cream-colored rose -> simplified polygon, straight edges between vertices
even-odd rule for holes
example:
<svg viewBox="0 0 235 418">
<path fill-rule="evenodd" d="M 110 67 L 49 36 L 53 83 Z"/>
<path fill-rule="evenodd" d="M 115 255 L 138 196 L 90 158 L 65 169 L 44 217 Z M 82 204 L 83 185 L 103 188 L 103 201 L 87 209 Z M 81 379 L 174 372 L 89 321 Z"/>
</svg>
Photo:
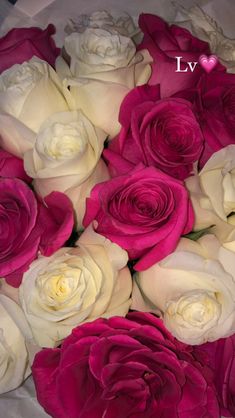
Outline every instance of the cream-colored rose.
<svg viewBox="0 0 235 418">
<path fill-rule="evenodd" d="M 30 374 L 29 357 L 24 336 L 22 331 L 28 333 L 28 326 L 24 317 L 24 315 L 20 307 L 13 301 L 0 293 L 0 315 L 1 319 L 0 324 L 0 393 L 5 393 L 18 387 Z"/>
<path fill-rule="evenodd" d="M 69 91 L 63 87 L 61 82 L 53 68 L 47 63 L 33 56 L 31 60 L 22 64 L 16 64 L 3 72 L 0 77 L 0 145 L 8 151 L 22 158 L 23 158 L 23 153 L 32 148 L 35 140 L 35 133 L 38 132 L 40 126 L 46 118 L 56 112 L 67 111 L 72 105 L 72 101 Z"/>
<path fill-rule="evenodd" d="M 70 63 L 70 69 L 73 75 L 79 77 L 101 72 L 113 70 L 127 66 L 134 57 L 136 52 L 135 46 L 131 38 L 102 29 L 93 29 L 88 28 L 82 33 L 73 33 L 65 38 L 65 49 L 71 60 Z"/>
<path fill-rule="evenodd" d="M 44 179 L 59 178 L 60 186 L 65 176 L 66 187 L 61 185 L 61 190 L 78 184 L 86 180 L 94 170 L 101 156 L 106 135 L 102 130 L 94 127 L 81 111 L 67 111 L 69 112 L 56 113 L 49 117 L 42 125 L 37 135 L 34 147 L 24 154 L 24 166 L 27 173 L 33 178 Z"/>
<path fill-rule="evenodd" d="M 98 182 L 104 181 L 109 177 L 107 168 L 104 162 L 100 160 L 106 135 L 102 130 L 94 127 L 81 111 L 67 111 L 69 112 L 56 113 L 49 117 L 41 127 L 37 136 L 34 147 L 24 154 L 24 166 L 26 171 L 34 180 L 35 191 L 43 197 L 53 191 L 60 191 L 66 193 L 71 199 L 74 205 L 78 220 L 78 227 L 80 227 L 85 208 L 85 200 L 93 186 Z"/>
<path fill-rule="evenodd" d="M 135 44 L 129 36 L 125 36 L 111 29 L 89 28 L 82 33 L 73 33 L 65 39 L 65 48 L 70 60 L 70 69 L 60 56 L 56 62 L 57 71 L 63 81 L 63 85 L 69 87 L 71 95 L 74 101 L 73 106 L 78 109 L 81 109 L 94 125 L 99 127 L 112 137 L 117 134 L 120 129 L 120 125 L 118 121 L 118 116 L 121 103 L 130 90 L 139 85 L 146 83 L 150 77 L 151 73 L 151 69 L 150 65 L 152 59 L 147 50 L 136 52 Z"/>
<path fill-rule="evenodd" d="M 32 59 L 21 64 L 16 64 L 3 72 L 0 76 L 0 111 L 5 112 L 15 117 L 33 131 L 38 132 L 40 126 L 46 118 L 56 112 L 64 111 L 68 110 L 68 104 L 64 94 L 63 88 L 59 79 L 56 73 L 48 63 L 37 58 L 33 57 Z"/>
<path fill-rule="evenodd" d="M 145 271 L 136 274 L 132 296 L 133 300 L 131 308 L 136 309 L 161 313 L 165 325 L 176 338 L 190 345 L 201 344 L 231 335 L 235 332 L 235 262 L 234 253 L 222 247 L 214 235 L 206 235 L 195 242 L 182 237 L 175 252 Z"/>
<path fill-rule="evenodd" d="M 130 272 L 126 266 L 128 260 L 127 253 L 115 244 L 97 234 L 89 227 L 81 236 L 77 242 L 78 248 L 62 248 L 50 257 L 42 257 L 32 263 L 29 270 L 24 274 L 23 281 L 20 287 L 20 301 L 37 343 L 41 346 L 53 347 L 59 344 L 71 332 L 72 328 L 84 322 L 93 320 L 99 317 L 109 317 L 115 315 L 126 315 L 131 302 L 130 298 L 132 283 Z"/>
<path fill-rule="evenodd" d="M 203 191 L 209 199 L 213 209 L 220 218 L 225 221 L 230 213 L 235 211 L 235 145 L 230 145 L 213 154 L 199 173 L 200 184 Z"/>
<path fill-rule="evenodd" d="M 228 234 L 231 228 L 227 228 L 227 221 L 230 214 L 235 211 L 235 145 L 230 145 L 213 154 L 199 173 L 186 179 L 186 186 L 189 190 L 193 205 L 195 214 L 195 224 L 194 229 L 202 229 L 214 225 L 221 225 L 221 227 L 225 228 L 225 235 Z"/>
</svg>

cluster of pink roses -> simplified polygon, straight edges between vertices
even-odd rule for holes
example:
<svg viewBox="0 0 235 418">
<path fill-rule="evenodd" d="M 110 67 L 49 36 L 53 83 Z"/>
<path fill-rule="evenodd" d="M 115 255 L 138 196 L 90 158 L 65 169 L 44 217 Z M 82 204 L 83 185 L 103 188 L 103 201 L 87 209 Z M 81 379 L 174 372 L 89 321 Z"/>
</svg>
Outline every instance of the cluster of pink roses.
<svg viewBox="0 0 235 418">
<path fill-rule="evenodd" d="M 136 45 L 136 30 L 129 16 L 119 20 L 105 12 L 92 15 L 77 33 L 75 26 L 66 38 L 62 55 L 52 39 L 54 29 L 51 24 L 45 31 L 38 28 L 14 29 L 0 40 L 0 223 L 0 312 L 11 317 L 13 331 L 0 321 L 0 326 L 7 345 L 13 344 L 16 327 L 21 336 L 21 353 L 18 360 L 28 365 L 30 345 L 37 346 L 38 353 L 34 359 L 32 370 L 39 402 L 53 418 L 138 418 L 177 418 L 214 418 L 235 416 L 234 354 L 235 350 L 235 219 L 235 74 L 228 74 L 220 62 L 209 75 L 197 64 L 193 72 L 176 72 L 176 57 L 180 55 L 182 64 L 198 61 L 201 54 L 210 54 L 209 44 L 194 37 L 186 30 L 176 26 L 170 26 L 157 16 L 142 14 L 139 19 L 143 40 Z M 0 375 L 0 392 L 10 390 L 20 385 L 30 371 L 25 367 L 16 379 L 12 377 L 14 370 L 7 369 L 7 378 Z M 4 345 L 0 355 L 8 362 Z M 22 314 L 21 327 L 15 318 Z"/>
</svg>

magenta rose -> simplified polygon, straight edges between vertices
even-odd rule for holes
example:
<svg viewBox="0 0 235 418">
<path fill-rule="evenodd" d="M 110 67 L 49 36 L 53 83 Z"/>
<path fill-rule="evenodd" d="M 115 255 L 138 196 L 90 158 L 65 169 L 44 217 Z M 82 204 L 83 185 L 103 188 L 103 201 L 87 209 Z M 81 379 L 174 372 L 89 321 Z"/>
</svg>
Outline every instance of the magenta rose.
<svg viewBox="0 0 235 418">
<path fill-rule="evenodd" d="M 112 171 L 112 162 L 116 157 L 112 151 L 114 151 L 130 162 L 137 164 L 140 162 L 147 166 L 155 166 L 173 177 L 183 180 L 191 174 L 193 167 L 193 163 L 198 160 L 203 148 L 203 136 L 199 125 L 192 110 L 192 104 L 185 100 L 174 98 L 168 98 L 160 100 L 158 86 L 141 86 L 133 90 L 127 95 L 122 104 L 120 109 L 119 120 L 122 126 L 120 133 L 110 144 L 109 149 L 104 150 L 104 156 L 108 162 Z"/>
<path fill-rule="evenodd" d="M 221 408 L 221 415 L 228 417 L 235 417 L 235 334 L 227 338 L 218 340 L 214 342 L 203 345 L 202 348 L 206 350 L 210 357 L 210 365 L 214 372 L 214 380 L 215 384 L 218 394 L 218 398 Z"/>
<path fill-rule="evenodd" d="M 127 250 L 131 260 L 140 259 L 135 265 L 135 270 L 144 270 L 165 257 L 175 249 L 181 235 L 191 231 L 194 223 L 194 215 L 187 191 L 183 183 L 167 175 L 154 167 L 144 167 L 140 165 L 135 169 L 105 182 L 98 184 L 92 189 L 90 196 L 87 200 L 86 211 L 83 221 L 85 227 L 95 219 L 98 223 L 96 231 Z"/>
<path fill-rule="evenodd" d="M 44 349 L 36 355 L 32 368 L 38 399 L 47 412 L 54 418 L 155 418 L 219 418 L 219 411 L 215 393 L 212 384 L 212 374 L 206 363 L 206 357 L 195 347 L 191 347 L 178 342 L 165 328 L 162 321 L 150 314 L 144 313 L 129 313 L 126 318 L 116 317 L 108 319 L 101 319 L 76 327 L 70 336 L 66 338 L 60 349 Z"/>
<path fill-rule="evenodd" d="M 0 277 L 4 277 L 9 284 L 15 287 L 20 285 L 23 273 L 27 270 L 31 262 L 36 258 L 39 251 L 44 255 L 48 256 L 61 247 L 70 236 L 73 226 L 73 209 L 69 199 L 62 193 L 58 192 L 54 192 L 47 196 L 43 202 L 38 202 L 32 190 L 22 181 L 18 179 L 0 178 L 0 228 L 1 232 L 0 239 Z"/>
<path fill-rule="evenodd" d="M 55 43 L 51 36 L 55 33 L 55 27 L 51 24 L 44 30 L 36 27 L 26 28 L 18 28 L 10 30 L 4 37 L 0 38 L 0 73 L 9 68 L 15 64 L 20 64 L 30 59 L 34 56 L 46 61 L 51 65 L 54 66 L 55 60 L 60 53 L 60 49 L 56 47 Z"/>
<path fill-rule="evenodd" d="M 32 179 L 25 172 L 22 159 L 18 158 L 13 155 L 2 149 L 0 149 L 0 177 L 5 177 L 14 178 L 16 177 L 28 183 L 30 183 Z"/>
<path fill-rule="evenodd" d="M 194 111 L 197 115 L 205 140 L 205 147 L 200 160 L 200 166 L 203 166 L 213 153 L 231 144 L 235 144 L 235 74 L 219 73 L 218 72 L 203 76 L 195 89 L 190 89 L 178 92 L 175 96 L 187 99 L 192 102 Z"/>
<path fill-rule="evenodd" d="M 173 25 L 169 25 L 160 17 L 149 14 L 141 14 L 139 18 L 139 26 L 145 36 L 138 49 L 147 49 L 153 58 L 152 73 L 149 83 L 155 85 L 160 83 L 161 89 L 161 97 L 166 97 L 170 96 L 179 90 L 194 87 L 201 75 L 206 73 L 198 63 L 199 57 L 203 54 L 210 55 L 209 44 L 195 37 L 186 29 Z M 176 72 L 177 68 L 177 56 L 181 58 L 180 69 L 184 70 L 188 68 L 187 72 Z M 225 69 L 219 63 L 212 72 Z M 190 62 L 193 69 L 195 61 L 197 64 L 192 72 L 186 62 Z"/>
</svg>

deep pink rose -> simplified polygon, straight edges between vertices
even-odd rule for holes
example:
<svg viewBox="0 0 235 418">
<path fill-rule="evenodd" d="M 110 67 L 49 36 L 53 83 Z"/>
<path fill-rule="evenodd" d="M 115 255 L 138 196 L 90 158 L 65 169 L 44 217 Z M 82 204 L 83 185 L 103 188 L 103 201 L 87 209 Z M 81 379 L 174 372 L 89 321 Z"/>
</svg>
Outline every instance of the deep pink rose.
<svg viewBox="0 0 235 418">
<path fill-rule="evenodd" d="M 141 14 L 139 18 L 139 24 L 140 28 L 145 35 L 138 49 L 147 49 L 153 58 L 152 73 L 149 84 L 160 84 L 161 88 L 161 97 L 166 97 L 170 96 L 179 90 L 194 87 L 201 75 L 206 73 L 198 63 L 199 57 L 203 54 L 210 55 L 209 44 L 195 37 L 186 29 L 173 25 L 169 26 L 164 20 L 157 16 L 149 14 Z M 177 68 L 176 56 L 181 57 L 180 68 L 184 70 L 188 67 L 188 72 L 176 72 Z M 192 63 L 197 62 L 194 71 L 191 71 L 186 62 Z M 212 72 L 225 69 L 219 63 Z"/>
<path fill-rule="evenodd" d="M 126 318 L 116 317 L 108 319 L 101 319 L 76 327 L 70 336 L 66 338 L 60 349 L 45 349 L 36 355 L 32 369 L 39 402 L 53 418 L 160 418 L 219 418 L 219 411 L 215 393 L 212 384 L 212 374 L 206 363 L 206 358 L 197 347 L 191 347 L 177 341 L 165 328 L 162 321 L 150 314 L 144 313 L 129 313 Z"/>
<path fill-rule="evenodd" d="M 120 109 L 119 120 L 122 126 L 120 133 L 115 139 L 110 142 L 109 149 L 104 151 L 104 156 L 107 160 L 110 166 L 112 173 L 112 161 L 115 156 L 112 151 L 114 151 L 132 163 L 137 164 L 140 162 L 147 166 L 155 166 L 171 176 L 182 180 L 189 176 L 193 168 L 193 163 L 199 159 L 203 146 L 203 136 L 199 125 L 192 110 L 192 104 L 185 100 L 173 98 L 160 99 L 159 90 L 158 86 L 146 86 L 136 88 L 129 93 L 124 100 Z"/>
<path fill-rule="evenodd" d="M 210 363 L 211 367 L 214 371 L 214 380 L 215 384 L 218 394 L 218 398 L 221 408 L 221 415 L 228 417 L 235 417 L 235 334 L 230 337 L 218 340 L 214 342 L 203 345 L 202 348 L 205 349 L 210 356 Z"/>
<path fill-rule="evenodd" d="M 175 96 L 184 98 L 192 102 L 194 111 L 197 115 L 205 140 L 205 147 L 200 160 L 200 166 L 203 166 L 213 153 L 231 144 L 235 144 L 235 74 L 220 73 L 216 72 L 202 77 L 194 89 L 190 89 L 177 93 Z"/>
<path fill-rule="evenodd" d="M 34 56 L 46 61 L 51 65 L 54 66 L 55 60 L 60 53 L 60 49 L 56 47 L 55 43 L 51 36 L 55 33 L 55 27 L 51 24 L 44 30 L 36 27 L 26 28 L 18 28 L 10 30 L 4 37 L 0 38 L 0 73 L 9 68 L 15 64 L 20 64 L 31 59 Z"/>
<path fill-rule="evenodd" d="M 1 232 L 0 239 L 0 277 L 4 277 L 9 284 L 15 287 L 20 285 L 23 273 L 28 269 L 30 263 L 36 258 L 39 250 L 44 255 L 48 256 L 61 247 L 70 236 L 73 226 L 73 209 L 69 199 L 62 193 L 58 192 L 54 192 L 47 196 L 43 202 L 38 202 L 32 190 L 22 181 L 18 179 L 0 178 L 0 228 Z"/>
<path fill-rule="evenodd" d="M 141 165 L 125 174 L 96 185 L 92 190 L 90 196 L 87 200 L 86 211 L 83 222 L 84 226 L 88 226 L 95 219 L 98 223 L 96 231 L 127 250 L 130 259 L 141 258 L 135 265 L 135 270 L 144 270 L 165 257 L 175 249 L 181 235 L 191 231 L 194 223 L 194 215 L 187 191 L 182 182 L 172 178 L 154 167 L 145 167 Z"/>
<path fill-rule="evenodd" d="M 30 183 L 32 179 L 27 175 L 24 169 L 23 162 L 23 160 L 13 155 L 2 149 L 0 149 L 0 177 L 5 177 L 14 178 L 16 177 L 28 183 Z"/>
</svg>

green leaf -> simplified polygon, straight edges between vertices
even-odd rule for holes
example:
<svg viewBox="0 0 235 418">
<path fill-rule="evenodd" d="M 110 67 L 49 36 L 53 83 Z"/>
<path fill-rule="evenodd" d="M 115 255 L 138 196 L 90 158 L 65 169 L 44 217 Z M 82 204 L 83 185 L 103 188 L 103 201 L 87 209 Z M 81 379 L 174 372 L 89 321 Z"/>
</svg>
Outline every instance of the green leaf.
<svg viewBox="0 0 235 418">
<path fill-rule="evenodd" d="M 190 239 L 194 241 L 196 241 L 203 236 L 208 234 L 212 234 L 211 228 L 215 226 L 216 225 L 211 225 L 211 226 L 197 231 L 193 231 L 187 234 L 183 235 L 184 238 L 186 238 Z"/>
<path fill-rule="evenodd" d="M 76 231 L 78 230 L 73 230 L 69 238 L 64 245 L 66 247 L 76 247 L 76 242 L 80 236 L 82 234 L 83 230 Z"/>
</svg>

